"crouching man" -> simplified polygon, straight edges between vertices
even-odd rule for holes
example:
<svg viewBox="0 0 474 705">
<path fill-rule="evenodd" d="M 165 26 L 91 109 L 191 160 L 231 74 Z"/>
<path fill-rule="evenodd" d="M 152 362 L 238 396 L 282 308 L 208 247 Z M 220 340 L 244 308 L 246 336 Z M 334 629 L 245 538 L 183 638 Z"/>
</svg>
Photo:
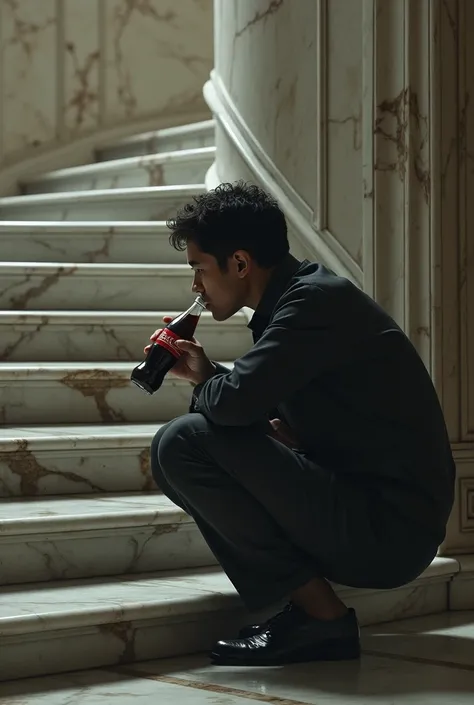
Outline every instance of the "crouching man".
<svg viewBox="0 0 474 705">
<path fill-rule="evenodd" d="M 224 185 L 193 200 L 169 222 L 172 245 L 185 251 L 194 273 L 193 290 L 202 294 L 215 321 L 225 321 L 245 306 L 255 311 L 249 325 L 255 343 L 229 370 L 211 361 L 197 341 L 178 343 L 184 353 L 171 373 L 195 384 L 191 413 L 171 421 L 158 432 L 152 444 L 152 472 L 157 485 L 175 503 L 192 516 L 214 554 L 249 610 L 259 610 L 288 597 L 288 607 L 264 623 L 246 626 L 235 640 L 217 642 L 211 655 L 215 664 L 268 665 L 313 660 L 358 658 L 360 651 L 357 615 L 340 601 L 329 581 L 352 587 L 386 589 L 403 585 L 419 576 L 435 557 L 453 504 L 455 469 L 443 415 L 431 379 L 415 349 L 394 320 L 356 286 L 317 263 L 296 260 L 289 252 L 286 221 L 277 203 L 259 187 L 242 183 Z"/>
</svg>

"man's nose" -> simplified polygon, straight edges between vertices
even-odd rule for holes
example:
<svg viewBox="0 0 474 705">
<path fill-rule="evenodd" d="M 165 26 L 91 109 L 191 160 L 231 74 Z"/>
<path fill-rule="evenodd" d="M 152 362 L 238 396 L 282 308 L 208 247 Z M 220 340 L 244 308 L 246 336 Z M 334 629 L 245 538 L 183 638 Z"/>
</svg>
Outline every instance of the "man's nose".
<svg viewBox="0 0 474 705">
<path fill-rule="evenodd" d="M 192 286 L 192 291 L 195 293 L 203 293 L 204 289 L 203 291 L 202 283 L 201 283 L 195 278 L 194 278 Z"/>
</svg>

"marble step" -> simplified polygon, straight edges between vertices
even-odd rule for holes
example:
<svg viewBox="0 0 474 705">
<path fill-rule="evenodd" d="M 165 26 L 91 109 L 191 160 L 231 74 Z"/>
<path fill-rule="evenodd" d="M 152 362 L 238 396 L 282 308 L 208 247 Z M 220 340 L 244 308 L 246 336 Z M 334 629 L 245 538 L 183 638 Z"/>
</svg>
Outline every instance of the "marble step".
<svg viewBox="0 0 474 705">
<path fill-rule="evenodd" d="M 10 310 L 41 310 L 48 309 L 71 310 L 139 310 L 156 311 L 158 306 L 163 310 L 185 310 L 193 302 L 192 283 L 192 272 L 188 265 L 100 263 L 64 263 L 0 262 L 0 308 Z"/>
<path fill-rule="evenodd" d="M 44 424 L 119 423 L 142 423 L 167 421 L 188 411 L 192 388 L 188 382 L 167 375 L 161 388 L 151 397 L 130 382 L 131 371 L 139 361 L 132 362 L 44 363 L 0 363 L 0 419 L 3 424 L 14 425 Z M 232 363 L 223 363 L 231 369 Z"/>
<path fill-rule="evenodd" d="M 152 333 L 163 325 L 162 320 L 164 315 L 178 316 L 179 311 L 166 310 L 151 312 L 135 311 L 30 311 L 24 313 L 13 311 L 0 311 L 0 361 L 32 361 L 101 361 L 136 360 L 143 356 L 143 349 Z M 196 335 L 211 359 L 231 359 L 242 356 L 251 346 L 252 342 L 245 313 L 240 312 L 224 322 L 216 323 L 209 312 L 202 312 Z"/>
<path fill-rule="evenodd" d="M 106 263 L 153 263 L 186 264 L 185 254 L 174 249 L 169 242 L 170 231 L 164 221 L 107 221 L 103 222 L 11 221 L 0 221 L 0 261 L 23 262 L 26 252 L 31 262 L 43 262 Z"/>
<path fill-rule="evenodd" d="M 0 636 L 2 647 L 0 655 L 0 681 L 42 674 L 48 674 L 190 653 L 209 649 L 217 638 L 233 635 L 247 619 L 236 592 L 224 574 L 216 567 L 164 571 L 135 575 L 37 583 L 0 588 Z"/>
<path fill-rule="evenodd" d="M 13 220 L 26 221 L 38 220 L 58 221 L 145 220 L 166 220 L 176 214 L 175 210 L 206 190 L 204 184 L 191 184 L 189 185 L 159 186 L 132 188 L 102 189 L 61 193 L 15 196 L 0 198 L 0 220 Z"/>
<path fill-rule="evenodd" d="M 215 124 L 213 120 L 199 122 L 140 134 L 109 144 L 104 144 L 97 149 L 97 157 L 99 161 L 138 156 L 156 153 L 213 146 L 215 141 Z"/>
<path fill-rule="evenodd" d="M 0 584 L 4 585 L 56 580 L 83 578 L 187 568 L 215 565 L 216 560 L 205 542 L 192 518 L 163 495 L 155 493 L 141 494 L 124 495 L 79 495 L 71 497 L 53 497 L 6 499 L 0 503 Z"/>
<path fill-rule="evenodd" d="M 206 147 L 196 149 L 146 155 L 62 169 L 44 175 L 22 184 L 24 193 L 31 194 L 100 189 L 111 189 L 131 187 L 160 186 L 180 184 L 204 183 L 205 174 L 215 159 L 215 147 Z"/>
<path fill-rule="evenodd" d="M 107 423 L 72 425 L 60 424 L 56 425 L 8 426 L 0 427 L 0 497 L 21 497 L 128 492 L 154 492 L 158 491 L 152 479 L 150 468 L 150 443 L 162 424 L 154 422 L 147 424 L 135 424 Z"/>
<path fill-rule="evenodd" d="M 208 651 L 217 639 L 234 637 L 241 626 L 251 620 L 259 621 L 275 611 L 275 606 L 256 615 L 247 615 L 232 584 L 218 567 L 208 567 L 134 575 L 19 585 L 0 588 L 0 680 L 22 678 Z M 455 559 L 437 558 L 416 581 L 394 590 L 357 589 L 336 585 L 335 589 L 347 605 L 356 609 L 361 626 L 365 626 L 423 615 L 440 613 L 449 609 L 449 587 L 460 568 Z"/>
</svg>

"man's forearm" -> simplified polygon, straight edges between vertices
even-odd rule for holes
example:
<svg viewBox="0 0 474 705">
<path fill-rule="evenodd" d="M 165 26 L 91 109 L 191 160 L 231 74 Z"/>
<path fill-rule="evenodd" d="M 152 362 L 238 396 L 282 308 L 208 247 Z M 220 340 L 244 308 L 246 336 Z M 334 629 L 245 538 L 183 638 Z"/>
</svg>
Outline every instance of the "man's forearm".
<svg viewBox="0 0 474 705">
<path fill-rule="evenodd" d="M 251 427 L 268 435 L 274 431 L 270 423 L 270 419 L 275 417 L 271 414 L 267 417 L 265 417 L 260 421 L 255 422 L 251 424 Z M 200 390 L 204 384 L 204 382 L 199 384 L 191 383 L 194 389 L 189 409 L 189 413 L 198 413 L 199 409 L 197 408 Z M 215 375 L 223 374 L 227 374 L 230 372 L 229 368 L 217 362 L 212 361 L 215 368 Z"/>
</svg>

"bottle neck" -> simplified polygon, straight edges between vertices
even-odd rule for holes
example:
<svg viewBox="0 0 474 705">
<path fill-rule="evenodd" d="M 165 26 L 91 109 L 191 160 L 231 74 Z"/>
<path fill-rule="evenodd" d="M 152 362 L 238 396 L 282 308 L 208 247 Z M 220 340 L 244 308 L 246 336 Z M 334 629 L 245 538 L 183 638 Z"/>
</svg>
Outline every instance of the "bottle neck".
<svg viewBox="0 0 474 705">
<path fill-rule="evenodd" d="M 198 295 L 195 300 L 194 302 L 188 311 L 188 315 L 194 315 L 199 316 L 205 308 L 206 305 L 201 295 Z"/>
</svg>

